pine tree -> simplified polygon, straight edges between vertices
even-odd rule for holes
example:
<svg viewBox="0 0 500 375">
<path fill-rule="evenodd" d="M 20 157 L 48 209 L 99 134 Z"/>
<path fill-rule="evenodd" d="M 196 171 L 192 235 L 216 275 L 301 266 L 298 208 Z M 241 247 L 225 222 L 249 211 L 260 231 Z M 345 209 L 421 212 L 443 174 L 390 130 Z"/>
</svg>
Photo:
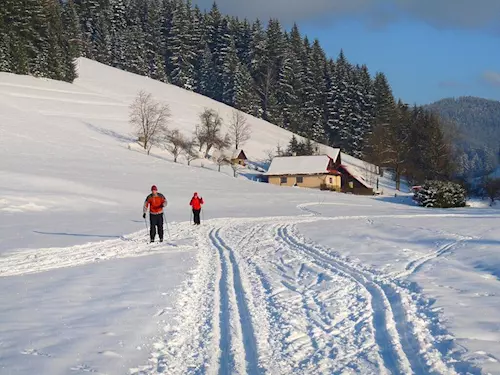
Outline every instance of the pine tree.
<svg viewBox="0 0 500 375">
<path fill-rule="evenodd" d="M 103 40 L 103 33 L 101 20 L 103 15 L 99 0 L 75 0 L 76 5 L 78 6 L 81 25 L 82 25 L 82 33 L 84 41 L 83 46 L 84 44 L 83 56 L 88 58 L 97 60 L 99 57 L 99 44 L 102 44 Z"/>
<path fill-rule="evenodd" d="M 230 106 L 235 106 L 237 89 L 237 81 L 236 79 L 240 65 L 237 54 L 235 42 L 231 39 L 229 48 L 227 52 L 224 57 L 224 60 L 222 68 L 222 77 L 223 87 L 222 98 L 222 102 Z"/>
<path fill-rule="evenodd" d="M 177 0 L 173 13 L 172 22 L 167 41 L 167 47 L 166 47 L 168 59 L 167 64 L 172 83 L 180 87 L 191 90 L 194 86 L 194 77 L 193 54 L 191 50 L 190 19 L 190 9 L 188 14 L 188 8 L 181 0 Z"/>
<path fill-rule="evenodd" d="M 288 47 L 285 52 L 279 74 L 277 85 L 277 95 L 278 105 L 280 109 L 283 120 L 283 124 L 277 124 L 288 130 L 292 130 L 292 123 L 295 120 L 293 114 L 298 106 L 299 99 L 296 94 L 294 88 L 294 72 L 292 66 L 292 55 L 291 51 Z"/>
<path fill-rule="evenodd" d="M 364 159 L 366 152 L 366 146 L 368 141 L 371 136 L 373 130 L 374 114 L 374 93 L 373 82 L 366 65 L 362 65 L 360 69 L 357 70 L 359 87 L 358 88 L 358 99 L 360 102 L 361 116 L 360 131 L 362 135 L 361 143 L 355 153 L 355 156 Z"/>
<path fill-rule="evenodd" d="M 285 92 L 287 92 L 286 98 L 282 108 L 284 109 L 285 126 L 290 130 L 294 132 L 299 132 L 305 120 L 303 104 L 305 92 L 305 75 L 304 62 L 306 58 L 306 53 L 303 41 L 299 31 L 298 26 L 294 24 L 289 36 L 288 49 L 285 53 L 284 61 L 282 65 L 280 88 L 286 88 Z"/>
<path fill-rule="evenodd" d="M 31 18 L 30 9 L 24 9 L 23 5 L 21 2 L 13 0 L 9 0 L 2 8 L 4 12 L 5 23 L 4 24 L 7 30 L 6 36 L 7 50 L 10 54 L 9 64 L 11 72 L 18 74 L 26 74 L 31 73 L 30 68 L 30 56 L 28 51 L 33 48 L 32 46 L 33 42 L 30 27 Z"/>
<path fill-rule="evenodd" d="M 213 98 L 215 93 L 214 85 L 215 81 L 214 67 L 214 63 L 212 54 L 208 44 L 206 44 L 202 59 L 200 68 L 198 72 L 198 76 L 197 80 L 199 88 L 199 93 L 208 97 Z"/>
<path fill-rule="evenodd" d="M 11 54 L 10 47 L 9 36 L 6 32 L 0 31 L 0 71 L 9 72 L 11 72 Z M 0 30 L 4 30 L 1 27 L 0 25 Z"/>
<path fill-rule="evenodd" d="M 255 92 L 255 85 L 252 77 L 247 67 L 239 62 L 236 75 L 236 84 L 235 107 L 246 113 L 256 116 L 259 112 L 260 108 L 259 103 L 257 96 Z"/>
<path fill-rule="evenodd" d="M 252 25 L 251 50 L 250 63 L 250 67 L 249 69 L 255 83 L 256 91 L 259 97 L 259 105 L 260 107 L 258 117 L 263 117 L 262 92 L 259 83 L 263 82 L 263 76 L 266 76 L 268 72 L 264 73 L 264 68 L 266 61 L 266 56 L 265 52 L 266 44 L 266 37 L 262 26 L 259 20 L 256 20 Z"/>
<path fill-rule="evenodd" d="M 329 89 L 329 96 L 328 105 L 329 119 L 326 130 L 330 145 L 334 145 L 343 149 L 349 148 L 348 141 L 349 135 L 347 127 L 349 111 L 349 96 L 348 89 L 350 76 L 350 72 L 352 68 L 345 57 L 342 50 L 334 66 L 332 85 Z"/>
<path fill-rule="evenodd" d="M 41 1 L 37 0 L 30 0 L 20 14 L 23 19 L 23 28 L 20 33 L 21 38 L 25 40 L 28 63 L 28 73 L 37 76 L 44 76 L 48 71 L 49 48 L 50 44 L 49 39 L 49 24 L 47 15 L 47 11 Z"/>
<path fill-rule="evenodd" d="M 125 69 L 126 65 L 127 65 L 125 52 L 126 46 L 125 38 L 127 26 L 127 9 L 123 1 L 124 0 L 110 0 L 111 14 L 110 23 L 111 61 L 111 65 L 120 69 Z"/>
<path fill-rule="evenodd" d="M 65 37 L 67 41 L 68 45 L 68 50 L 69 58 L 73 60 L 81 56 L 82 50 L 82 46 L 83 42 L 82 35 L 79 18 L 74 0 L 69 0 L 66 2 L 62 3 L 63 8 L 62 11 L 62 18 L 63 26 L 65 33 Z M 72 72 L 74 69 L 74 61 L 73 64 L 73 69 L 70 67 L 66 74 L 67 76 L 71 76 Z"/>
<path fill-rule="evenodd" d="M 252 41 L 252 28 L 250 24 L 246 18 L 239 26 L 238 32 L 235 36 L 236 40 L 235 39 L 238 57 L 241 63 L 247 67 L 247 70 L 251 65 L 251 59 L 252 53 L 251 49 Z"/>
<path fill-rule="evenodd" d="M 380 72 L 376 74 L 373 87 L 374 93 L 374 110 L 373 131 L 366 147 L 366 153 L 368 160 L 378 165 L 383 166 L 384 164 L 385 154 L 387 151 L 386 143 L 391 130 L 391 126 L 397 121 L 396 118 L 397 113 L 395 101 L 389 84 L 385 75 Z"/>
<path fill-rule="evenodd" d="M 271 123 L 283 126 L 283 121 L 282 112 L 279 107 L 279 100 L 277 92 L 279 77 L 285 55 L 286 47 L 286 39 L 281 27 L 279 21 L 275 19 L 271 19 L 266 30 L 265 49 L 265 57 L 262 62 L 263 62 L 260 73 L 260 80 L 256 81 L 261 98 L 263 118 Z"/>
<path fill-rule="evenodd" d="M 307 129 L 303 135 L 311 137 L 316 141 L 325 142 L 325 133 L 323 117 L 324 100 L 326 96 L 326 83 L 324 79 L 324 67 L 326 63 L 326 57 L 320 45 L 318 40 L 315 40 L 312 46 L 308 52 L 308 62 L 305 67 L 305 80 L 304 93 L 305 122 Z"/>
<path fill-rule="evenodd" d="M 124 55 L 124 70 L 140 75 L 146 76 L 148 72 L 146 49 L 146 36 L 143 30 L 142 21 L 144 18 L 144 4 L 139 0 L 132 0 L 126 8 L 126 13 L 127 27 L 123 34 L 124 42 L 124 47 L 123 51 Z"/>
<path fill-rule="evenodd" d="M 225 62 L 232 58 L 228 56 L 231 52 L 234 41 L 229 26 L 229 19 L 226 17 L 221 20 L 219 30 L 217 34 L 217 41 L 215 45 L 215 49 L 213 52 L 213 57 L 215 65 L 215 74 L 216 80 L 214 90 L 215 88 L 215 99 L 219 101 L 223 101 L 224 89 L 224 78 L 226 75 L 224 71 Z"/>
<path fill-rule="evenodd" d="M 221 28 L 222 16 L 215 2 L 214 2 L 210 12 L 206 14 L 204 23 L 206 27 L 206 31 L 208 47 L 213 55 L 217 47 L 220 32 Z"/>
<path fill-rule="evenodd" d="M 67 71 L 65 64 L 68 62 L 67 56 L 69 55 L 69 51 L 66 50 L 69 46 L 64 36 L 61 12 L 61 8 L 58 0 L 49 0 L 45 2 L 45 18 L 47 21 L 47 46 L 48 50 L 47 57 L 47 61 L 46 76 L 53 79 L 60 80 L 65 80 Z"/>
<path fill-rule="evenodd" d="M 147 18 L 143 26 L 145 32 L 146 46 L 146 50 L 147 76 L 158 81 L 167 82 L 167 77 L 165 69 L 164 57 L 166 53 L 166 47 L 162 32 L 162 26 L 164 19 L 160 0 L 149 0 L 149 4 L 147 10 Z"/>
<path fill-rule="evenodd" d="M 360 77 L 358 73 L 359 68 L 349 65 L 349 68 L 347 78 L 347 89 L 346 93 L 347 101 L 345 105 L 347 116 L 342 133 L 341 131 L 344 150 L 348 153 L 355 156 L 360 156 L 360 152 L 362 148 L 364 132 L 363 120 L 362 99 Z"/>
<path fill-rule="evenodd" d="M 275 19 L 270 19 L 266 32 L 265 49 L 265 63 L 269 65 L 271 70 L 274 72 L 279 72 L 281 68 L 282 62 L 285 54 L 286 48 L 286 39 L 279 21 Z"/>
<path fill-rule="evenodd" d="M 252 61 L 252 74 L 256 83 L 258 96 L 259 94 L 262 110 L 262 118 L 272 123 L 281 125 L 284 121 L 281 117 L 281 112 L 278 107 L 279 100 L 277 96 L 277 84 L 282 63 L 285 53 L 284 35 L 278 20 L 271 20 L 265 33 L 261 27 L 260 22 L 256 22 L 253 27 L 252 45 L 254 49 Z"/>
<path fill-rule="evenodd" d="M 291 139 L 287 148 L 287 154 L 291 156 L 293 155 L 297 155 L 297 154 L 299 150 L 299 143 L 295 135 L 293 135 Z"/>
<path fill-rule="evenodd" d="M 195 6 L 194 10 L 191 14 L 191 26 L 192 24 L 191 32 L 190 49 L 193 54 L 194 85 L 194 91 L 200 93 L 201 90 L 199 78 L 200 74 L 199 73 L 202 68 L 203 60 L 206 44 L 206 35 L 203 15 L 200 10 L 198 6 Z"/>
<path fill-rule="evenodd" d="M 12 58 L 10 47 L 10 31 L 8 27 L 8 20 L 11 19 L 10 8 L 10 4 L 8 3 L 12 0 L 6 0 L 4 4 L 0 9 L 0 71 L 11 72 Z"/>
</svg>

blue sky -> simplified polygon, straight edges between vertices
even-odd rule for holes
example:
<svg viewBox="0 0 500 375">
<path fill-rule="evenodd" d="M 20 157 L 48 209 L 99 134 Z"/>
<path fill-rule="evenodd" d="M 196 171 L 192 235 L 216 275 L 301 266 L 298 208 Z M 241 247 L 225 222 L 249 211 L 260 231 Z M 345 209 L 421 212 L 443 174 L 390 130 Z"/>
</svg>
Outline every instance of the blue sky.
<svg viewBox="0 0 500 375">
<path fill-rule="evenodd" d="M 301 31 L 313 38 L 318 38 L 328 55 L 336 57 L 341 47 L 350 62 L 357 64 L 366 64 L 372 73 L 379 71 L 386 73 L 396 98 L 400 98 L 411 104 L 425 104 L 444 97 L 468 95 L 477 96 L 500 100 L 500 75 L 497 79 L 496 86 L 493 72 L 500 72 L 500 36 L 476 30 L 441 30 L 422 22 L 408 20 L 395 22 L 381 28 L 374 29 L 366 26 L 358 20 L 351 18 L 338 21 L 331 25 L 326 26 L 309 21 L 302 23 Z M 488 81 L 487 71 L 491 76 Z"/>
<path fill-rule="evenodd" d="M 366 64 L 372 74 L 380 70 L 387 75 L 395 96 L 411 104 L 426 104 L 444 97 L 470 95 L 500 100 L 500 0 L 218 0 L 218 4 L 222 12 L 252 19 L 259 17 L 264 23 L 271 17 L 280 19 L 287 29 L 296 20 L 302 33 L 308 35 L 311 39 L 318 38 L 328 56 L 336 57 L 342 48 L 351 63 Z M 211 0 L 192 0 L 202 8 L 210 7 Z"/>
</svg>

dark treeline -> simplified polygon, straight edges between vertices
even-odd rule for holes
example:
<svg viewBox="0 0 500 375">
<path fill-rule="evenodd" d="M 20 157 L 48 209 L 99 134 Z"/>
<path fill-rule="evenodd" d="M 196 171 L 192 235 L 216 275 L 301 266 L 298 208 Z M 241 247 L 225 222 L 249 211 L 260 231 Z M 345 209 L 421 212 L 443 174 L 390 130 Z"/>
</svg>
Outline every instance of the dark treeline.
<svg viewBox="0 0 500 375">
<path fill-rule="evenodd" d="M 314 141 L 341 148 L 345 153 L 391 168 L 417 182 L 424 178 L 449 177 L 451 157 L 437 118 L 427 113 L 420 107 L 412 108 L 396 102 L 386 76 L 379 71 L 373 78 L 367 67 L 351 64 L 342 52 L 334 59 L 327 57 L 318 40 L 312 41 L 301 34 L 296 24 L 287 32 L 275 18 L 264 25 L 258 20 L 250 21 L 222 15 L 215 4 L 209 12 L 203 12 L 188 1 L 178 0 L 8 0 L 0 14 L 0 69 L 22 74 L 31 74 L 70 81 L 75 78 L 73 58 L 83 56 L 117 68 L 176 85 L 212 98 L 270 122 Z"/>
<path fill-rule="evenodd" d="M 490 100 L 474 97 L 445 98 L 425 107 L 439 114 L 445 121 L 445 128 L 456 135 L 453 142 L 457 149 L 457 173 L 467 179 L 484 176 L 495 170 L 499 166 L 500 148 L 500 101 Z"/>
<path fill-rule="evenodd" d="M 80 53 L 78 46 L 80 41 L 73 39 L 73 32 L 80 30 L 76 13 L 71 14 L 74 8 L 62 7 L 59 0 L 3 0 L 0 9 L 0 70 L 20 74 L 26 74 L 71 82 L 76 78 L 74 60 Z"/>
</svg>

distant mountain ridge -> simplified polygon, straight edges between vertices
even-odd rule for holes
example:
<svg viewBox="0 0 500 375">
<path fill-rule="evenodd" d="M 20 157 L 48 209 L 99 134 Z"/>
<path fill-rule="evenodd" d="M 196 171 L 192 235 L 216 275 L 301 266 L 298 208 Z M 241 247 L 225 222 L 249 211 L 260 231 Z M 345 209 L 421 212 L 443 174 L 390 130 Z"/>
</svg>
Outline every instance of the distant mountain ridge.
<svg viewBox="0 0 500 375">
<path fill-rule="evenodd" d="M 460 163 L 461 175 L 478 177 L 477 176 L 489 173 L 499 165 L 498 159 L 500 147 L 500 101 L 493 100 L 470 96 L 462 96 L 464 97 L 442 99 L 424 107 L 437 113 L 444 120 L 449 124 L 449 130 L 453 131 L 458 130 L 458 135 L 455 140 L 455 144 L 460 154 Z"/>
</svg>

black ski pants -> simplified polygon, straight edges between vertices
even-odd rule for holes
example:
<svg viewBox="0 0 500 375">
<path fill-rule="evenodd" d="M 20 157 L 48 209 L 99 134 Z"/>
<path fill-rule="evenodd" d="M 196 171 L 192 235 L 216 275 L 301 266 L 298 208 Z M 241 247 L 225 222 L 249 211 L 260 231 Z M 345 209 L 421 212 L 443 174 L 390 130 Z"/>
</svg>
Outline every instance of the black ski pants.
<svg viewBox="0 0 500 375">
<path fill-rule="evenodd" d="M 194 224 L 200 225 L 200 215 L 201 209 L 193 209 L 193 212 Z"/>
<path fill-rule="evenodd" d="M 164 234 L 163 227 L 163 214 L 151 214 L 150 212 L 150 235 L 151 241 L 154 241 L 156 234 L 157 231 L 159 236 L 160 241 L 164 240 L 163 239 Z"/>
</svg>

